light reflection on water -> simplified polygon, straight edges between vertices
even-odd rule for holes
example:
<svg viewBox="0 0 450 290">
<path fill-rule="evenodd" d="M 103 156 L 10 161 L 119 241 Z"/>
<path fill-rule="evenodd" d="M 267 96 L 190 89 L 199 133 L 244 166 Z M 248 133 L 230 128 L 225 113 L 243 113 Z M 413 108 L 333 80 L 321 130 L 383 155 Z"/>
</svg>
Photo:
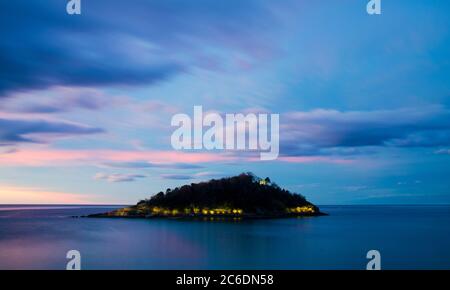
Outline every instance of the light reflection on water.
<svg viewBox="0 0 450 290">
<path fill-rule="evenodd" d="M 87 269 L 364 269 L 367 262 L 365 255 L 371 249 L 380 250 L 382 257 L 382 266 L 387 269 L 419 269 L 440 268 L 450 269 L 450 227 L 450 206 L 337 206 L 321 207 L 331 216 L 310 218 L 244 221 L 217 221 L 100 219 L 70 218 L 70 216 L 82 215 L 107 211 L 112 208 L 50 206 L 2 210 L 0 205 L 0 269 L 65 269 L 67 251 L 74 249 L 79 250 L 82 256 L 82 268 Z"/>
</svg>

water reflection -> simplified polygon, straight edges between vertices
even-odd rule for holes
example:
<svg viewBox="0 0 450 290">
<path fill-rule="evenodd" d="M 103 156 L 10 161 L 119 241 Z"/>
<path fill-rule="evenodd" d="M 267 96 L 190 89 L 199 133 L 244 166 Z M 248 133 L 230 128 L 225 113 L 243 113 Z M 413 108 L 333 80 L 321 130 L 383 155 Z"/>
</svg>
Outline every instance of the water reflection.
<svg viewBox="0 0 450 290">
<path fill-rule="evenodd" d="M 437 207 L 330 207 L 325 210 L 332 215 L 325 217 L 301 218 L 271 220 L 255 220 L 229 219 L 217 217 L 195 220 L 146 220 L 69 218 L 73 215 L 81 215 L 110 210 L 103 208 L 64 208 L 17 209 L 0 212 L 0 269 L 65 269 L 67 251 L 73 249 L 80 250 L 82 257 L 82 268 L 87 269 L 364 269 L 366 261 L 365 255 L 368 249 L 378 249 L 383 254 L 384 268 L 450 268 L 450 251 L 447 246 L 450 241 L 450 207 Z M 414 240 L 414 245 L 409 241 Z"/>
</svg>

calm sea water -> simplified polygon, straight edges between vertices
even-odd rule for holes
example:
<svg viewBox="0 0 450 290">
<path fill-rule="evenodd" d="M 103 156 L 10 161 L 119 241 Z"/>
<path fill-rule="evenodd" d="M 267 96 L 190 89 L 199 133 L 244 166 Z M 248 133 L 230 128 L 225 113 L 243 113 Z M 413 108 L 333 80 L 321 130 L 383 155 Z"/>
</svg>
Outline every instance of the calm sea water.
<svg viewBox="0 0 450 290">
<path fill-rule="evenodd" d="M 321 206 L 322 210 L 331 215 L 324 217 L 231 222 L 211 221 L 100 219 L 75 219 L 70 216 L 110 211 L 113 207 L 83 206 L 0 206 L 0 269 L 65 269 L 67 251 L 75 249 L 82 253 L 82 269 L 365 269 L 367 252 L 372 249 L 380 250 L 383 269 L 450 269 L 450 206 Z"/>
</svg>

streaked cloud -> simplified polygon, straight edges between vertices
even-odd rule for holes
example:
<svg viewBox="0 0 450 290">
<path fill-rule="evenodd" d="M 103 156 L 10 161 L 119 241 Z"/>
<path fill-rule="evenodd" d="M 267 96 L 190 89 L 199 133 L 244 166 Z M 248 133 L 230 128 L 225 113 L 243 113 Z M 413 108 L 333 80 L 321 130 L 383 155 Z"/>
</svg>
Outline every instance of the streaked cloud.
<svg viewBox="0 0 450 290">
<path fill-rule="evenodd" d="M 434 105 L 421 107 L 390 110 L 352 111 L 325 110 L 321 109 L 305 112 L 293 112 L 283 115 L 284 122 L 281 126 L 281 154 L 285 156 L 334 155 L 349 155 L 361 153 L 362 148 L 379 147 L 427 147 L 446 146 L 450 145 L 450 110 L 442 106 Z"/>
<path fill-rule="evenodd" d="M 223 177 L 223 174 L 216 172 L 198 172 L 200 173 L 190 174 L 162 174 L 159 176 L 163 179 L 174 180 L 183 180 L 202 179 L 207 179 Z"/>
<path fill-rule="evenodd" d="M 70 166 L 91 165 L 114 164 L 133 164 L 133 162 L 139 162 L 142 160 L 149 160 L 150 163 L 165 164 L 160 166 L 165 166 L 169 167 L 173 164 L 177 164 L 181 162 L 184 164 L 198 164 L 212 162 L 224 162 L 238 159 L 223 154 L 211 153 L 192 153 L 169 150 L 165 151 L 156 150 L 154 151 L 137 151 L 115 150 L 72 150 L 64 149 L 66 150 L 47 148 L 29 148 L 22 150 L 3 155 L 0 159 L 0 165 L 5 166 Z"/>
<path fill-rule="evenodd" d="M 192 175 L 182 174 L 163 174 L 159 176 L 164 179 L 177 180 L 188 180 L 193 179 L 193 177 Z"/>
<path fill-rule="evenodd" d="M 46 90 L 32 90 L 25 92 L 18 92 L 11 95 L 2 101 L 0 107 L 3 111 L 27 114 L 43 114 L 64 113 L 79 109 L 85 110 L 96 111 L 116 106 L 126 104 L 127 100 L 123 97 L 105 94 L 103 91 L 92 88 L 56 86 Z"/>
<path fill-rule="evenodd" d="M 94 177 L 95 180 L 103 180 L 114 183 L 123 182 L 132 182 L 137 180 L 138 179 L 146 178 L 146 176 L 145 175 L 135 174 L 123 174 L 115 173 L 111 174 L 105 173 L 97 173 Z"/>
<path fill-rule="evenodd" d="M 163 163 L 153 163 L 145 161 L 137 161 L 133 162 L 119 162 L 105 163 L 101 164 L 107 167 L 118 168 L 137 169 L 156 168 L 179 169 L 196 169 L 203 168 L 203 166 L 195 164 L 179 163 L 171 163 L 167 164 Z"/>
<path fill-rule="evenodd" d="M 434 153 L 438 155 L 450 155 L 450 149 L 439 149 L 434 152 Z"/>
<path fill-rule="evenodd" d="M 222 60 L 218 57 L 220 49 L 229 48 L 253 58 L 264 57 L 270 53 L 270 42 L 254 33 L 261 29 L 270 30 L 276 15 L 266 6 L 257 1 L 239 1 L 231 0 L 225 5 L 210 1 L 201 0 L 188 2 L 177 0 L 146 1 L 138 0 L 131 3 L 103 0 L 92 1 L 85 9 L 90 9 L 80 17 L 69 17 L 64 13 L 66 3 L 62 1 L 50 1 L 43 5 L 39 0 L 17 0 L 2 3 L 0 7 L 0 18 L 3 24 L 0 28 L 2 39 L 0 43 L 0 97 L 6 97 L 10 92 L 34 89 L 43 89 L 54 86 L 106 86 L 151 85 L 169 79 L 194 67 L 212 70 L 226 64 L 226 56 L 221 56 Z M 134 17 L 122 17 L 125 10 Z"/>
<path fill-rule="evenodd" d="M 105 132 L 103 129 L 70 122 L 53 120 L 35 119 L 22 119 L 4 118 L 0 116 L 0 144 L 5 144 L 7 145 L 21 143 L 45 143 L 47 138 L 50 136 L 57 137 L 66 137 L 75 136 L 96 134 Z"/>
</svg>

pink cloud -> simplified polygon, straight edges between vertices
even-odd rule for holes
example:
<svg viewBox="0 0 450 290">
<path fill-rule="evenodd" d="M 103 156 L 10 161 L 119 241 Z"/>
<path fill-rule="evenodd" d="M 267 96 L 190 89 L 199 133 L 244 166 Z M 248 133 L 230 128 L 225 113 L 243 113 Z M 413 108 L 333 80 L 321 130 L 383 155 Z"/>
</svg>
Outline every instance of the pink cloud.
<svg viewBox="0 0 450 290">
<path fill-rule="evenodd" d="M 217 162 L 235 160 L 238 158 L 228 156 L 224 154 L 210 153 L 192 153 L 176 151 L 128 151 L 106 150 L 69 150 L 47 149 L 27 149 L 0 155 L 0 166 L 41 166 L 64 165 L 78 165 L 107 162 L 121 162 L 144 161 L 163 164 L 170 163 L 198 163 Z"/>
<path fill-rule="evenodd" d="M 234 162 L 238 161 L 251 162 L 256 162 L 260 161 L 259 154 L 241 154 L 226 152 L 221 153 L 215 152 L 186 152 L 170 150 L 162 151 L 149 151 L 151 150 L 135 151 L 103 150 L 67 150 L 44 148 L 39 149 L 27 149 L 11 151 L 8 153 L 0 153 L 0 166 L 50 166 L 73 165 L 91 165 L 112 162 L 123 162 L 144 161 L 156 164 L 188 163 L 193 164 L 215 162 Z M 293 163 L 313 163 L 318 162 L 340 164 L 348 164 L 355 161 L 351 160 L 324 156 L 282 156 L 277 159 L 277 161 Z"/>
</svg>

